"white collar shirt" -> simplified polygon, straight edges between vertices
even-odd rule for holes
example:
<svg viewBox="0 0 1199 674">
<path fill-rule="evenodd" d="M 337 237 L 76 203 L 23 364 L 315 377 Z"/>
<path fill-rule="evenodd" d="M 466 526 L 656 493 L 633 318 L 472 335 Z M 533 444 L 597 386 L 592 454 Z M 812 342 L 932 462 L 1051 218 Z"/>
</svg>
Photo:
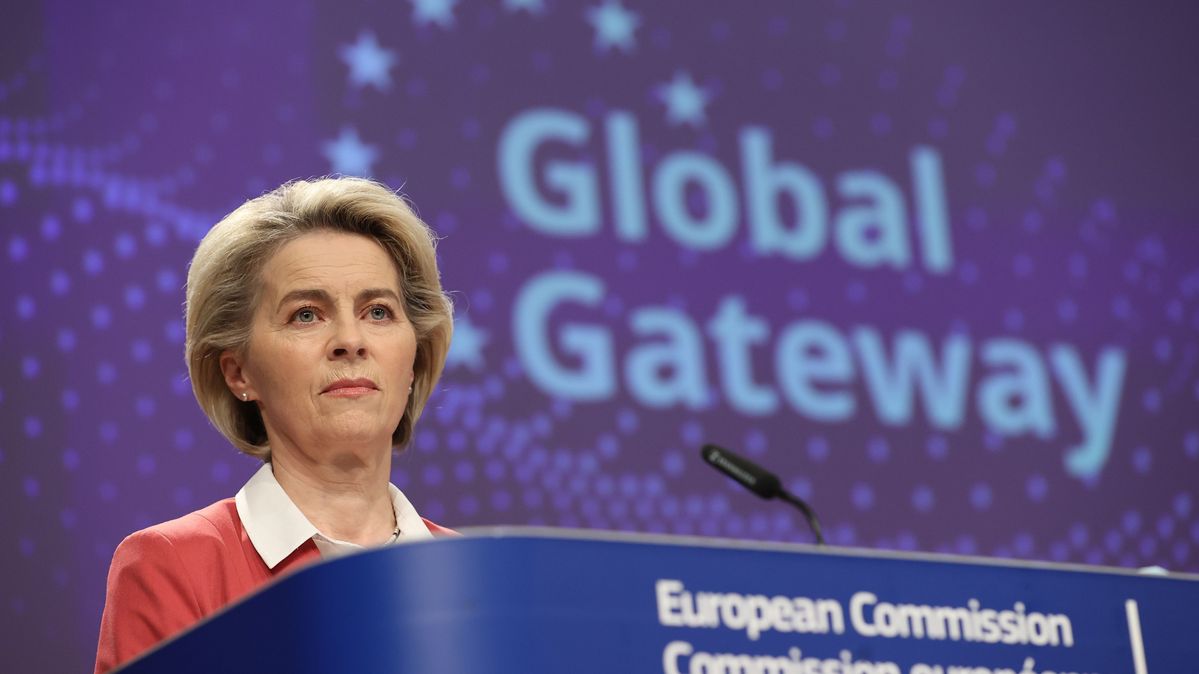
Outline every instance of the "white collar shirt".
<svg viewBox="0 0 1199 674">
<path fill-rule="evenodd" d="M 247 482 L 235 496 L 235 505 L 239 517 L 253 546 L 268 567 L 272 569 L 308 540 L 312 539 L 323 557 L 328 558 L 363 550 L 364 546 L 327 537 L 312 524 L 294 503 L 274 477 L 271 463 L 265 463 Z M 397 526 L 391 542 L 407 542 L 432 538 L 431 534 L 416 510 L 398 488 L 389 484 Z"/>
</svg>

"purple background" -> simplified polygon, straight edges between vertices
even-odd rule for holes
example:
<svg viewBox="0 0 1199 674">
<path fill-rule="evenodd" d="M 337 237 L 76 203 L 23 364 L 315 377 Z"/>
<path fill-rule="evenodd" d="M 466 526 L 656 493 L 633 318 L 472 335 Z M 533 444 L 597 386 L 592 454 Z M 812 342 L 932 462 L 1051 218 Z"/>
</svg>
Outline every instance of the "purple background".
<svg viewBox="0 0 1199 674">
<path fill-rule="evenodd" d="M 354 170 L 330 144 L 350 131 L 376 152 L 368 174 L 407 193 L 440 235 L 444 284 L 455 295 L 459 340 L 445 378 L 393 476 L 423 514 L 450 526 L 524 523 L 808 541 L 805 525 L 791 510 L 743 494 L 697 461 L 697 446 L 707 439 L 740 449 L 774 469 L 819 511 L 831 543 L 1199 571 L 1196 468 L 1199 463 L 1199 257 L 1194 158 L 1199 155 L 1196 12 L 1188 3 L 1054 3 L 817 3 L 623 2 L 637 23 L 623 47 L 592 18 L 602 2 L 321 3 L 207 4 L 201 10 L 168 3 L 76 3 L 47 0 L 6 9 L 0 32 L 0 242 L 5 306 L 0 321 L 0 487 L 4 516 L 0 609 L 12 668 L 63 671 L 91 667 L 107 563 L 124 534 L 232 495 L 256 467 L 212 430 L 191 396 L 182 358 L 182 284 L 198 236 L 240 202 L 291 178 Z M 1089 370 L 1102 347 L 1121 348 L 1127 362 L 1111 454 L 1098 475 L 1079 481 L 1063 468 L 1064 450 L 1079 439 L 1055 387 L 1058 430 L 1051 438 L 993 436 L 970 412 L 960 430 L 936 431 L 919 411 L 901 428 L 880 423 L 857 380 L 859 412 L 851 421 L 831 424 L 800 417 L 785 404 L 771 417 L 747 417 L 729 408 L 717 387 L 714 347 L 705 345 L 715 396 L 708 410 L 646 409 L 622 391 L 596 404 L 555 400 L 526 378 L 512 341 L 512 302 L 524 282 L 549 269 L 574 269 L 603 278 L 609 290 L 602 307 L 557 318 L 609 325 L 620 355 L 639 342 L 625 322 L 633 308 L 661 304 L 683 309 L 702 327 L 725 295 L 737 294 L 776 331 L 801 317 L 827 321 L 842 331 L 869 324 L 888 340 L 898 329 L 917 329 L 936 344 L 956 333 L 1076 347 Z M 513 214 L 496 176 L 497 141 L 506 122 L 531 106 L 561 108 L 590 119 L 597 135 L 605 112 L 619 108 L 637 117 L 647 169 L 672 150 L 696 150 L 715 156 L 741 184 L 736 134 L 748 124 L 771 129 L 776 159 L 802 162 L 827 184 L 844 170 L 867 167 L 902 178 L 912 146 L 935 146 L 944 166 L 955 262 L 948 275 L 851 267 L 831 250 L 807 262 L 753 256 L 741 227 L 730 247 L 700 254 L 677 245 L 650 216 L 650 237 L 637 245 L 617 240 L 608 216 L 595 238 L 553 238 L 530 228 Z M 355 82 L 344 50 L 370 36 L 395 60 L 374 83 Z M 662 87 L 687 72 L 706 104 L 694 123 L 672 124 Z M 772 382 L 771 348 L 761 348 L 754 368 Z M 581 155 L 607 165 L 597 136 Z"/>
</svg>

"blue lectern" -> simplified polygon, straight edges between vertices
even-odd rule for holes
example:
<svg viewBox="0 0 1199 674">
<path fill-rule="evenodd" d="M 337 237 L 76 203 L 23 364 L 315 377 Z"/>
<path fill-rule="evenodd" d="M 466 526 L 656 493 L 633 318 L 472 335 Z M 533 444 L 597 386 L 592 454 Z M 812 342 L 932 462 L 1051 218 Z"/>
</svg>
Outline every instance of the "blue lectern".
<svg viewBox="0 0 1199 674">
<path fill-rule="evenodd" d="M 1199 576 L 1149 576 L 1113 569 L 656 536 L 510 528 L 473 531 L 462 537 L 395 546 L 328 561 L 287 576 L 128 664 L 124 672 L 280 672 L 525 673 L 552 672 L 777 673 L 781 674 L 902 672 L 915 674 L 1061 672 L 1193 673 L 1199 670 Z"/>
</svg>

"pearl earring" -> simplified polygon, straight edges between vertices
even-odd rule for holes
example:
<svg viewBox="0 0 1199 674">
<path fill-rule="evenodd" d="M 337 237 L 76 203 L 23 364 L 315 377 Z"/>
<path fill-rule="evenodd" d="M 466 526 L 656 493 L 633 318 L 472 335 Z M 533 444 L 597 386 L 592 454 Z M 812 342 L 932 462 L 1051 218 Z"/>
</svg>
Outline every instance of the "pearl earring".
<svg viewBox="0 0 1199 674">
<path fill-rule="evenodd" d="M 246 392 L 242 392 L 241 396 L 243 400 L 244 401 L 248 401 L 248 393 Z"/>
</svg>

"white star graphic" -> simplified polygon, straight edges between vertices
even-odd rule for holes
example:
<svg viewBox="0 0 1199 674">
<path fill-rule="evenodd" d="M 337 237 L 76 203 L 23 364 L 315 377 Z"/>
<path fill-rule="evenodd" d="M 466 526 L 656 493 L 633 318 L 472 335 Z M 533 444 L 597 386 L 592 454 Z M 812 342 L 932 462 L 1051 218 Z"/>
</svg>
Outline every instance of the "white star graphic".
<svg viewBox="0 0 1199 674">
<path fill-rule="evenodd" d="M 451 28 L 455 21 L 453 9 L 458 0 L 411 0 L 413 7 L 413 20 L 419 25 L 423 26 L 431 24 L 436 24 L 443 28 Z"/>
<path fill-rule="evenodd" d="M 357 131 L 351 127 L 343 127 L 335 140 L 327 141 L 323 144 L 323 154 L 330 161 L 333 173 L 338 173 L 346 175 L 369 176 L 371 172 L 371 165 L 378 157 L 378 150 L 373 146 L 363 143 L 359 137 Z"/>
<path fill-rule="evenodd" d="M 607 0 L 601 5 L 587 9 L 588 20 L 595 29 L 595 49 L 607 51 L 614 47 L 629 53 L 634 47 L 634 32 L 640 23 L 637 14 L 626 9 L 620 4 L 619 0 Z"/>
<path fill-rule="evenodd" d="M 488 340 L 487 332 L 475 326 L 466 315 L 455 317 L 454 324 L 454 331 L 449 351 L 446 360 L 447 367 L 454 368 L 465 366 L 472 370 L 478 370 L 484 366 L 483 355 L 482 351 Z"/>
<path fill-rule="evenodd" d="M 386 90 L 391 84 L 389 70 L 396 60 L 395 53 L 390 50 L 382 49 L 373 33 L 363 31 L 354 44 L 343 46 L 340 50 L 341 59 L 349 66 L 350 71 L 349 75 L 351 83 L 356 87 L 371 85 L 381 91 Z"/>
<path fill-rule="evenodd" d="M 684 71 L 678 71 L 671 82 L 661 85 L 657 89 L 658 97 L 666 104 L 668 121 L 673 125 L 688 124 L 695 128 L 706 122 L 705 108 L 709 101 L 708 96 L 703 89 L 697 86 L 689 74 Z"/>
<path fill-rule="evenodd" d="M 545 10 L 544 0 L 504 0 L 503 5 L 506 10 L 510 12 L 525 11 L 532 14 L 540 14 Z"/>
</svg>

